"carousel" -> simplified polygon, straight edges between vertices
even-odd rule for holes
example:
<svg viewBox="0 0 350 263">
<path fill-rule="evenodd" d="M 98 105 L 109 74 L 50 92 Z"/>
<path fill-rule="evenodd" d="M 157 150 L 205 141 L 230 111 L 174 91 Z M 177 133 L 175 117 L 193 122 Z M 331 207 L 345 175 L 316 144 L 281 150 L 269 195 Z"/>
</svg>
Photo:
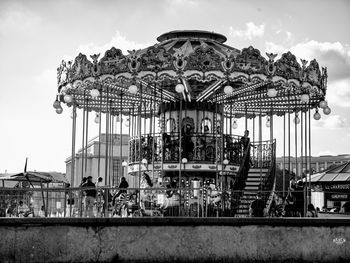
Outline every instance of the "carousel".
<svg viewBox="0 0 350 263">
<path fill-rule="evenodd" d="M 57 70 L 58 91 L 53 106 L 58 114 L 62 113 L 64 103 L 72 112 L 72 156 L 75 155 L 75 137 L 78 130 L 76 112 L 80 110 L 84 119 L 82 128 L 83 138 L 87 138 L 89 128 L 88 113 L 96 116 L 95 120 L 105 132 L 107 145 L 109 139 L 126 132 L 129 136 L 128 160 L 123 160 L 117 183 L 123 175 L 123 169 L 127 167 L 127 179 L 134 188 L 152 187 L 147 182 L 151 180 L 153 187 L 163 185 L 177 190 L 180 213 L 193 205 L 201 204 L 202 214 L 227 215 L 233 216 L 245 212 L 250 195 L 264 191 L 267 206 L 275 184 L 275 170 L 276 142 L 273 135 L 275 117 L 283 118 L 284 139 L 282 143 L 284 155 L 290 156 L 292 148 L 305 160 L 304 165 L 310 168 L 311 134 L 310 118 L 321 119 L 320 110 L 327 115 L 331 112 L 325 99 L 327 84 L 327 68 L 320 69 L 317 61 L 298 60 L 292 53 L 288 52 L 280 55 L 271 53 L 263 54 L 252 46 L 240 50 L 227 45 L 225 36 L 213 32 L 195 31 L 172 31 L 159 36 L 155 45 L 139 50 L 133 50 L 126 54 L 114 47 L 104 53 L 87 56 L 81 53 L 72 61 L 62 61 Z M 236 134 L 237 122 L 241 117 L 244 121 L 245 134 Z M 105 166 L 110 155 L 118 156 L 117 152 L 110 152 L 105 146 Z M 262 140 L 262 129 L 269 131 L 269 140 Z M 105 181 L 110 182 L 108 172 L 105 168 Z M 291 160 L 285 157 L 285 169 Z M 118 121 L 121 129 L 113 129 Z M 72 159 L 72 174 L 74 174 L 74 157 Z M 213 210 L 205 209 L 211 203 Z M 105 127 L 101 127 L 103 115 Z M 290 137 L 293 129 L 295 138 Z"/>
</svg>

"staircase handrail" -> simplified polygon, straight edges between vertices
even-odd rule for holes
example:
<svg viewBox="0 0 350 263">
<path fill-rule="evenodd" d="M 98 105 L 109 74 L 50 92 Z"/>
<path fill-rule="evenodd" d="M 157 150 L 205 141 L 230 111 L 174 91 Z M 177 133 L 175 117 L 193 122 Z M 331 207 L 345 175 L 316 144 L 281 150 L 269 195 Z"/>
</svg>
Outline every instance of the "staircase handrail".
<svg viewBox="0 0 350 263">
<path fill-rule="evenodd" d="M 251 143 L 249 142 L 247 147 L 244 152 L 241 164 L 240 165 L 239 170 L 238 170 L 236 179 L 234 183 L 232 191 L 236 190 L 236 189 L 240 190 L 236 196 L 238 200 L 238 202 L 236 208 L 232 211 L 234 211 L 234 214 L 236 214 L 236 211 L 239 206 L 239 204 L 243 195 L 243 189 L 244 185 L 243 185 L 245 182 L 248 174 L 249 168 L 247 170 L 246 167 L 248 167 L 250 160 L 250 155 L 247 153 L 251 153 L 250 152 Z"/>
<path fill-rule="evenodd" d="M 276 163 L 276 140 L 273 140 L 272 147 L 271 161 L 271 165 L 268 171 L 267 175 L 264 179 L 262 187 L 263 190 L 267 190 L 266 188 L 270 183 L 273 178 L 273 183 L 271 191 L 268 198 L 266 202 L 266 207 L 265 205 L 266 211 L 269 211 L 275 191 L 276 183 L 275 169 Z"/>
</svg>

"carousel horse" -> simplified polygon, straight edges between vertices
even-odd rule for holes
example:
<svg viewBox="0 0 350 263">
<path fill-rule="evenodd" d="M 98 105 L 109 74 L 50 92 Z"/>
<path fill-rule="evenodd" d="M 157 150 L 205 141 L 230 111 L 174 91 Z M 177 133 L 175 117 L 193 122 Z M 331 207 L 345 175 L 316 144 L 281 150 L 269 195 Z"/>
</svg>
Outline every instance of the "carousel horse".
<svg viewBox="0 0 350 263">
<path fill-rule="evenodd" d="M 285 215 L 285 203 L 275 194 L 274 193 L 273 197 L 269 211 L 269 216 L 272 217 L 284 217 Z"/>
<path fill-rule="evenodd" d="M 154 195 L 153 191 L 150 188 L 154 187 L 151 179 L 149 175 L 145 173 L 143 173 L 141 177 L 140 188 L 140 209 L 137 210 L 133 212 L 133 216 L 137 217 L 140 216 L 161 216 L 161 212 L 158 210 L 154 204 Z"/>
</svg>

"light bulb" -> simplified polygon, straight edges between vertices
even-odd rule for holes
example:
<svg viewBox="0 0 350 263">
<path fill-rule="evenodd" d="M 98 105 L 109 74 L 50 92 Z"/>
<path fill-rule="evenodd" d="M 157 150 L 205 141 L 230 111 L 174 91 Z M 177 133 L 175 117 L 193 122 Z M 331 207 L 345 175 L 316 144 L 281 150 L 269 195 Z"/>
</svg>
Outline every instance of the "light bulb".
<svg viewBox="0 0 350 263">
<path fill-rule="evenodd" d="M 60 102 L 56 99 L 53 104 L 53 106 L 56 110 L 57 109 L 61 107 Z"/>
<path fill-rule="evenodd" d="M 323 100 L 324 101 L 320 101 L 319 104 L 320 108 L 324 108 L 323 109 L 327 107 L 328 105 L 327 101 Z"/>
<path fill-rule="evenodd" d="M 233 91 L 233 90 L 232 86 L 228 85 L 224 87 L 224 93 L 227 95 L 231 94 Z"/>
<path fill-rule="evenodd" d="M 309 95 L 307 94 L 302 94 L 301 97 L 301 101 L 305 103 L 309 103 Z"/>
<path fill-rule="evenodd" d="M 129 164 L 124 160 L 122 163 L 122 166 L 125 167 Z"/>
<path fill-rule="evenodd" d="M 67 94 L 64 96 L 64 101 L 67 103 L 71 103 L 73 101 L 73 97 L 71 95 Z"/>
<path fill-rule="evenodd" d="M 95 119 L 94 118 L 95 123 L 100 123 L 100 116 L 97 112 Z"/>
<path fill-rule="evenodd" d="M 277 92 L 275 88 L 269 88 L 267 92 L 268 97 L 275 97 L 277 94 Z"/>
<path fill-rule="evenodd" d="M 182 93 L 184 90 L 184 85 L 180 83 L 176 85 L 175 89 L 177 93 Z"/>
<path fill-rule="evenodd" d="M 331 109 L 327 106 L 328 107 L 323 108 L 323 112 L 325 115 L 329 115 L 331 113 Z"/>
<path fill-rule="evenodd" d="M 299 124 L 300 123 L 300 119 L 298 115 L 296 115 L 295 119 L 294 117 L 294 122 L 295 124 Z"/>
<path fill-rule="evenodd" d="M 187 163 L 188 162 L 187 158 L 182 158 L 182 163 Z"/>
<path fill-rule="evenodd" d="M 138 90 L 137 86 L 135 85 L 131 85 L 128 89 L 128 91 L 132 94 L 136 94 Z"/>
<path fill-rule="evenodd" d="M 59 114 L 61 114 L 63 112 L 63 108 L 61 107 L 60 107 L 56 109 L 56 113 Z"/>
<path fill-rule="evenodd" d="M 228 159 L 224 159 L 223 162 L 224 165 L 228 165 L 229 164 L 229 160 Z"/>
<path fill-rule="evenodd" d="M 98 89 L 92 89 L 90 92 L 90 94 L 92 98 L 96 98 L 100 96 L 100 93 Z"/>
<path fill-rule="evenodd" d="M 145 159 L 142 159 L 141 163 L 142 161 L 142 164 L 146 165 L 148 163 L 147 159 L 143 158 Z"/>
<path fill-rule="evenodd" d="M 319 120 L 321 117 L 321 115 L 318 111 L 317 109 L 313 116 L 315 120 Z"/>
<path fill-rule="evenodd" d="M 233 129 L 235 129 L 239 126 L 238 125 L 235 119 L 232 126 Z"/>
</svg>

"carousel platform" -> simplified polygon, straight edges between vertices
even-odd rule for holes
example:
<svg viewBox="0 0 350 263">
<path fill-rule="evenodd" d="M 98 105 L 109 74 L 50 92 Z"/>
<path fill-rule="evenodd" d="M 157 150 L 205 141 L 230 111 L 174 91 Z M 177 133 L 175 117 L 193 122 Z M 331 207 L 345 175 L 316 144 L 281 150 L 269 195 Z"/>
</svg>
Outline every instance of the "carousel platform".
<svg viewBox="0 0 350 263">
<path fill-rule="evenodd" d="M 320 219 L 264 218 L 118 218 L 14 218 L 2 218 L 0 222 L 0 257 L 3 262 L 282 262 L 350 262 L 350 221 L 346 219 L 338 219 L 324 218 Z"/>
</svg>

